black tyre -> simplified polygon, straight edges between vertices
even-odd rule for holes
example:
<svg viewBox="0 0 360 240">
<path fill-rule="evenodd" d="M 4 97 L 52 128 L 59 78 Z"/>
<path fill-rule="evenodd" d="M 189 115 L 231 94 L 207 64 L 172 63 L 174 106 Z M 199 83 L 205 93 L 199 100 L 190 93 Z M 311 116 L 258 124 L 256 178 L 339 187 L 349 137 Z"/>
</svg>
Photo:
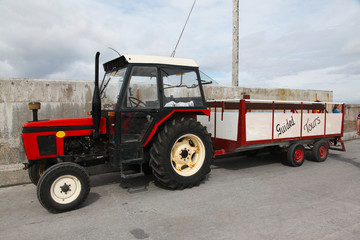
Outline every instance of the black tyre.
<svg viewBox="0 0 360 240">
<path fill-rule="evenodd" d="M 210 171 L 210 165 L 212 164 L 213 156 L 213 150 L 210 135 L 205 128 L 198 122 L 193 119 L 181 118 L 183 119 L 175 119 L 165 125 L 162 131 L 159 132 L 155 141 L 150 151 L 150 165 L 153 171 L 155 178 L 163 185 L 172 189 L 180 189 L 189 188 L 200 183 Z"/>
<path fill-rule="evenodd" d="M 37 164 L 32 164 L 28 169 L 28 174 L 31 181 L 34 185 L 37 185 L 40 178 L 43 174 L 49 167 L 49 165 L 44 163 L 35 163 Z"/>
<path fill-rule="evenodd" d="M 59 163 L 52 166 L 41 176 L 37 186 L 37 193 L 38 199 L 42 206 L 51 212 L 63 212 L 72 210 L 78 207 L 82 203 L 84 202 L 88 195 L 90 190 L 90 181 L 87 173 L 84 168 L 75 163 L 68 162 L 64 163 Z"/>
<path fill-rule="evenodd" d="M 302 165 L 305 159 L 305 149 L 303 145 L 299 144 L 293 144 L 288 148 L 287 157 L 287 163 L 291 166 L 298 167 Z"/>
<path fill-rule="evenodd" d="M 320 141 L 315 142 L 312 151 L 312 160 L 318 162 L 322 162 L 326 160 L 328 156 L 328 146 L 327 142 L 323 140 L 318 140 Z"/>
</svg>

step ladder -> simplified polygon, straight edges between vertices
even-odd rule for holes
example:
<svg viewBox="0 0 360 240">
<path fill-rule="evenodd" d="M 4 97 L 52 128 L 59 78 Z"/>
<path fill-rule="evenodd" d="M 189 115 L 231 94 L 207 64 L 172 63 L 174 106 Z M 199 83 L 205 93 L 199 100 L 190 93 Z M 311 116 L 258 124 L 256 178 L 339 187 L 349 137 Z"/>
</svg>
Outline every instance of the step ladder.
<svg viewBox="0 0 360 240">
<path fill-rule="evenodd" d="M 144 176 L 143 168 L 144 158 L 144 150 L 142 145 L 138 143 L 125 143 L 127 144 L 122 144 L 115 146 L 109 147 L 110 162 L 112 165 L 120 168 L 121 178 L 127 179 L 139 177 Z"/>
<path fill-rule="evenodd" d="M 125 179 L 129 179 L 139 177 L 144 176 L 143 168 L 144 158 L 136 158 L 132 159 L 122 160 L 120 164 L 121 173 L 121 177 Z"/>
</svg>

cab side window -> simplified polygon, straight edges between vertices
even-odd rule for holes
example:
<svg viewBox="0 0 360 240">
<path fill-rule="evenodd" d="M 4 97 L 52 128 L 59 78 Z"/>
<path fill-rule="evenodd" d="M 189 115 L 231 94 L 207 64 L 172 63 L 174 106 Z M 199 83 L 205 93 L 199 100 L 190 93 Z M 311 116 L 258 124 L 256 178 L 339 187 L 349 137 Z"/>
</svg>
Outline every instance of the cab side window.
<svg viewBox="0 0 360 240">
<path fill-rule="evenodd" d="M 124 102 L 123 107 L 128 108 L 137 108 L 135 109 L 144 108 L 159 108 L 160 104 L 158 98 L 157 75 L 157 67 L 134 66 L 131 71 L 130 81 L 127 87 L 126 93 L 126 97 Z"/>
<path fill-rule="evenodd" d="M 176 68 L 167 68 L 161 68 L 161 76 L 163 83 L 163 97 L 164 107 L 197 107 L 205 105 L 202 100 L 199 83 L 196 72 L 193 70 Z"/>
</svg>

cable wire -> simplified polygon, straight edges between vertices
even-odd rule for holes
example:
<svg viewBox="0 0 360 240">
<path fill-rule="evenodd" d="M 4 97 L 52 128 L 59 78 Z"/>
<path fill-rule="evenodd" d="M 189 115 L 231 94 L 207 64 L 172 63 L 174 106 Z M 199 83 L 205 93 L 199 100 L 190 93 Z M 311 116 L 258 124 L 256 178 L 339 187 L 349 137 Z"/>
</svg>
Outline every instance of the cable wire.
<svg viewBox="0 0 360 240">
<path fill-rule="evenodd" d="M 193 9 L 196 2 L 196 0 L 194 0 L 194 2 L 192 6 L 186 21 L 181 33 L 178 40 L 174 50 L 171 55 L 170 57 L 174 57 L 175 55 L 176 50 L 180 41 L 186 26 L 188 21 Z"/>
</svg>

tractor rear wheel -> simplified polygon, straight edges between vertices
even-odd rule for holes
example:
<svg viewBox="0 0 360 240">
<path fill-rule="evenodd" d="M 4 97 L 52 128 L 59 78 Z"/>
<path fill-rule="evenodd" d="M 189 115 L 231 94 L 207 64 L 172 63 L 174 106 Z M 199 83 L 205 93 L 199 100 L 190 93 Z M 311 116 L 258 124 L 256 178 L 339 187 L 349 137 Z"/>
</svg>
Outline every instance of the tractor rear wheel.
<svg viewBox="0 0 360 240">
<path fill-rule="evenodd" d="M 80 165 L 70 162 L 65 162 L 52 165 L 41 177 L 37 186 L 37 193 L 38 199 L 44 208 L 51 212 L 63 212 L 73 210 L 86 200 L 90 190 L 90 181 L 87 172 Z"/>
<path fill-rule="evenodd" d="M 172 189 L 180 189 L 189 188 L 200 183 L 210 171 L 210 165 L 212 164 L 213 154 L 213 150 L 210 136 L 205 127 L 195 120 L 193 119 L 181 118 L 183 119 L 175 119 L 165 125 L 163 129 L 158 135 L 150 151 L 150 166 L 157 181 L 163 185 Z"/>
</svg>

